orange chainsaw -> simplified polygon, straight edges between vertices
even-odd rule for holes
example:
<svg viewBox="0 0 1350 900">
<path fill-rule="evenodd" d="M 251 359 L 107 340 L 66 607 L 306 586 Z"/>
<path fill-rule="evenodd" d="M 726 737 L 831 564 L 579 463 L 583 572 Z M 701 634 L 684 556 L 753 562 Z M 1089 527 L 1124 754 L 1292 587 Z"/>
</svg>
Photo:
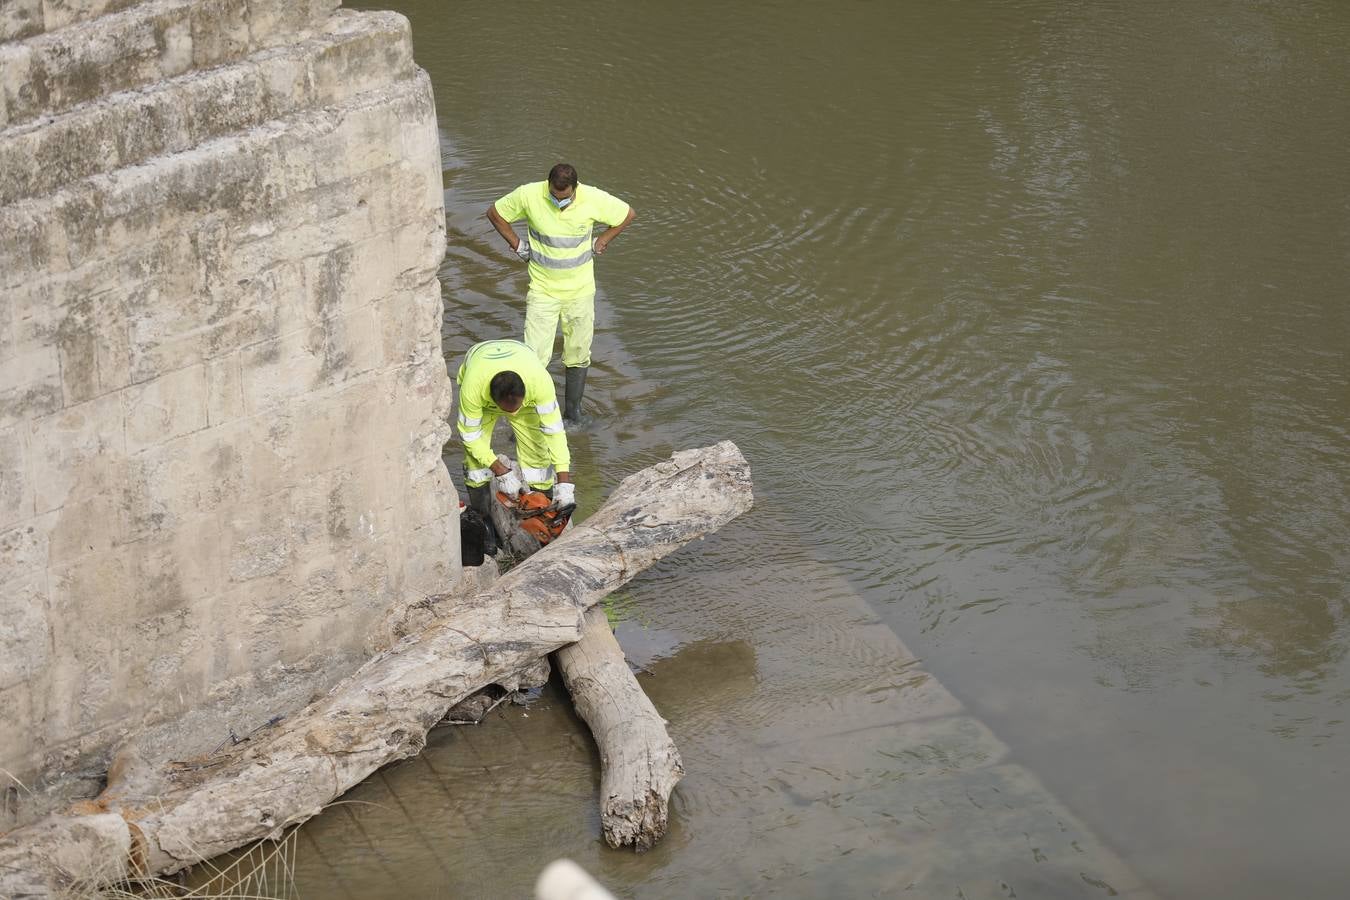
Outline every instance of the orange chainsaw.
<svg viewBox="0 0 1350 900">
<path fill-rule="evenodd" d="M 555 507 L 550 497 L 541 491 L 529 491 L 514 499 L 500 491 L 496 491 L 496 496 L 499 502 L 511 510 L 517 519 L 521 529 L 537 540 L 541 547 L 548 544 L 562 534 L 576 508 L 574 503 L 561 508 Z"/>
</svg>

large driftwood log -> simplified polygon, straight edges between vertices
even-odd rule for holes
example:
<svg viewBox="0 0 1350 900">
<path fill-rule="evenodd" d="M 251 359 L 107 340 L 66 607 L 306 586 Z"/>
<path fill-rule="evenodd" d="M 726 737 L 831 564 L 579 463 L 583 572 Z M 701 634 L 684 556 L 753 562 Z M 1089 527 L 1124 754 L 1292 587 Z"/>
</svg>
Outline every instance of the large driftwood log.
<svg viewBox="0 0 1350 900">
<path fill-rule="evenodd" d="M 115 879 L 122 874 L 168 874 L 261 838 L 279 838 L 286 827 L 304 821 L 381 766 L 419 753 L 429 731 L 454 704 L 485 686 L 513 675 L 548 653 L 580 639 L 584 611 L 649 566 L 691 540 L 711 532 L 748 509 L 752 501 L 749 465 L 734 444 L 726 442 L 679 453 L 624 480 L 597 513 L 500 579 L 460 616 L 411 635 L 365 664 L 323 698 L 291 718 L 218 755 L 141 769 L 109 787 L 85 812 L 117 814 L 125 825 L 125 843 L 115 818 L 97 815 L 98 847 L 80 836 L 91 816 L 55 817 L 0 837 L 0 895 L 41 896 L 44 888 L 54 894 L 72 880 Z M 131 849 L 115 866 L 97 848 L 123 844 Z M 56 859 L 43 847 L 76 848 Z"/>
<path fill-rule="evenodd" d="M 670 795 L 684 775 L 684 767 L 663 719 L 628 668 L 628 663 L 601 609 L 588 610 L 581 640 L 552 654 L 576 709 L 590 727 L 601 762 L 599 821 L 608 846 L 648 850 L 665 835 L 670 816 Z M 523 558 L 540 550 L 540 543 L 520 526 L 520 519 L 504 505 L 492 503 L 493 526 L 506 551 Z M 520 464 L 508 457 L 497 456 L 520 477 Z"/>
<path fill-rule="evenodd" d="M 595 607 L 586 613 L 582 639 L 555 652 L 554 659 L 577 710 L 590 727 L 601 756 L 601 827 L 606 841 L 614 848 L 630 846 L 641 852 L 651 848 L 667 831 L 669 796 L 684 773 L 679 754 L 665 727 L 665 722 L 637 682 L 603 612 Z M 525 558 L 541 549 L 538 540 L 522 528 L 516 514 L 499 502 L 491 506 L 494 527 L 503 546 L 510 552 Z M 505 456 L 498 457 L 520 477 L 519 464 Z"/>
<path fill-rule="evenodd" d="M 602 767 L 601 798 L 601 829 L 608 844 L 615 848 L 631 846 L 640 851 L 648 850 L 667 832 L 669 795 L 685 772 L 677 749 L 666 730 L 665 722 L 637 682 L 602 610 L 595 606 L 585 614 L 585 628 L 581 640 L 556 651 L 554 658 L 580 716 L 588 723 L 600 752 Z"/>
</svg>

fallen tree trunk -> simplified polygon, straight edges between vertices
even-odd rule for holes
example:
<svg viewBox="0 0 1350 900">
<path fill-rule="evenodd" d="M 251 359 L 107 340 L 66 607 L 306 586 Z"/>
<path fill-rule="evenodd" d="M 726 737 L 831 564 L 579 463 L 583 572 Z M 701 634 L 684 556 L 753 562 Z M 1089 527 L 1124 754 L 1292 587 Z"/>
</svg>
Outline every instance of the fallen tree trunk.
<svg viewBox="0 0 1350 900">
<path fill-rule="evenodd" d="M 679 754 L 665 727 L 665 722 L 637 682 L 602 610 L 593 607 L 586 614 L 582 639 L 555 652 L 554 659 L 579 714 L 589 726 L 600 753 L 602 773 L 600 804 L 602 833 L 607 843 L 615 849 L 631 845 L 640 852 L 651 848 L 667 830 L 669 796 L 684 773 Z M 502 547 L 523 558 L 542 548 L 538 539 L 524 529 L 517 513 L 500 502 L 491 503 L 491 516 Z M 498 457 L 520 477 L 519 463 L 503 456 Z"/>
<path fill-rule="evenodd" d="M 500 579 L 459 616 L 412 635 L 372 659 L 318 701 L 288 720 L 216 755 L 141 770 L 110 786 L 86 812 L 118 814 L 125 823 L 131 851 L 117 868 L 128 875 L 171 873 L 261 838 L 279 838 L 286 827 L 305 821 L 381 766 L 419 753 L 429 731 L 460 699 L 532 665 L 535 660 L 580 638 L 584 610 L 686 542 L 711 532 L 751 507 L 750 466 L 733 443 L 723 442 L 711 447 L 681 452 L 624 480 L 598 512 Z M 107 860 L 93 861 L 88 871 L 73 871 L 70 862 L 53 859 L 40 848 L 63 841 L 57 831 L 75 841 L 82 817 L 55 817 L 0 837 L 0 895 L 39 896 L 38 879 L 54 893 L 74 879 L 110 880 Z M 117 836 L 101 836 L 101 845 L 117 845 Z M 110 819 L 99 816 L 100 834 Z"/>
<path fill-rule="evenodd" d="M 594 607 L 586 612 L 582 639 L 555 652 L 554 659 L 579 713 L 589 726 L 600 752 L 602 765 L 601 820 L 603 834 L 610 847 L 632 846 L 641 852 L 651 848 L 667 831 L 669 796 L 684 773 L 678 750 L 666 731 L 665 722 L 637 682 L 602 610 Z"/>
<path fill-rule="evenodd" d="M 663 719 L 628 667 L 628 663 L 602 610 L 592 609 L 586 612 L 586 626 L 579 641 L 552 653 L 577 712 L 591 729 L 601 762 L 599 821 L 606 843 L 615 848 L 631 846 L 638 851 L 649 850 L 665 835 L 670 816 L 670 795 L 684 775 L 684 767 Z M 523 528 L 516 512 L 495 501 L 490 509 L 498 539 L 509 553 L 526 558 L 541 549 L 539 540 Z M 504 456 L 498 458 L 520 476 L 520 464 Z"/>
</svg>

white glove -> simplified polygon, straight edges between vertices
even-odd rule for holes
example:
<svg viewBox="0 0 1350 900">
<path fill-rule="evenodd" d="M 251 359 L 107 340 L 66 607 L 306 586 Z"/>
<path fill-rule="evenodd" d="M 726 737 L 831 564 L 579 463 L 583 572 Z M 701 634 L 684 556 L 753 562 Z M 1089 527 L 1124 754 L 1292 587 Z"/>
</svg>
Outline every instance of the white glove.
<svg viewBox="0 0 1350 900">
<path fill-rule="evenodd" d="M 560 509 L 570 505 L 575 505 L 575 484 L 568 482 L 559 482 L 554 485 L 553 494 L 554 506 Z"/>
<path fill-rule="evenodd" d="M 521 237 L 515 251 L 519 258 L 528 262 L 531 257 L 529 243 L 527 237 Z"/>
<path fill-rule="evenodd" d="M 496 477 L 497 490 L 511 498 L 514 499 L 520 494 L 524 487 L 520 479 L 513 469 L 504 474 Z"/>
</svg>

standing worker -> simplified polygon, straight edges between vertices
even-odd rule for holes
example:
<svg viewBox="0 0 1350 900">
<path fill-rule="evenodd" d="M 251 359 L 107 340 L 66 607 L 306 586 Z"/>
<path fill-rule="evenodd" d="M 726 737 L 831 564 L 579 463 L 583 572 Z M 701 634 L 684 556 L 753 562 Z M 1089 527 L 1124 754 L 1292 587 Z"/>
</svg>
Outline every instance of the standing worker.
<svg viewBox="0 0 1350 900">
<path fill-rule="evenodd" d="M 596 187 L 579 184 L 577 171 L 571 164 L 559 163 L 550 170 L 546 181 L 522 185 L 489 207 L 486 216 L 516 254 L 529 263 L 530 286 L 527 292 L 524 341 L 547 367 L 560 317 L 564 339 L 563 360 L 565 371 L 565 420 L 574 424 L 579 421 L 594 329 L 595 284 L 592 257 L 602 255 L 611 241 L 636 218 L 629 204 Z M 524 219 L 528 225 L 528 239 L 517 237 L 510 223 Z M 598 237 L 591 239 L 595 222 L 610 226 Z"/>
<path fill-rule="evenodd" d="M 492 475 L 500 476 L 497 488 L 514 499 L 524 488 L 519 478 L 496 457 L 489 441 L 498 416 L 506 413 L 515 436 L 518 458 L 524 479 L 533 490 L 551 491 L 555 507 L 561 508 L 575 503 L 575 489 L 570 476 L 570 454 L 551 376 L 526 344 L 512 340 L 493 340 L 471 346 L 458 372 L 459 400 L 458 429 L 465 451 L 464 467 L 469 506 L 490 521 Z"/>
</svg>

